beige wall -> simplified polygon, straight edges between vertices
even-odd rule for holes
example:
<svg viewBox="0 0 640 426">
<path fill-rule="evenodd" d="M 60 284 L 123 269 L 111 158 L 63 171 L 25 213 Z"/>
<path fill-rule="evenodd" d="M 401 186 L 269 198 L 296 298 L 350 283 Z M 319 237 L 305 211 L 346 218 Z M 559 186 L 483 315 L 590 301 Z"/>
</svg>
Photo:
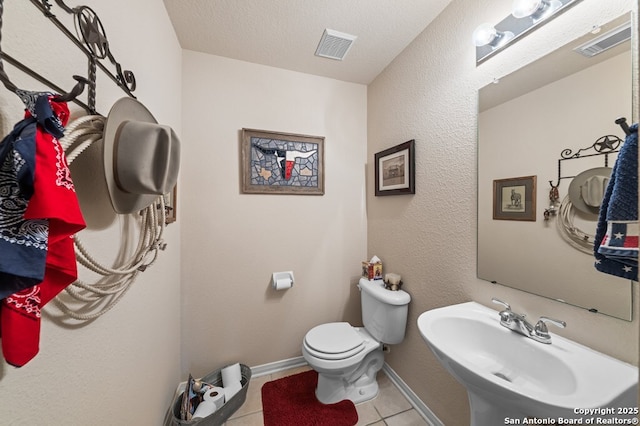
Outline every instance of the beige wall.
<svg viewBox="0 0 640 426">
<path fill-rule="evenodd" d="M 183 53 L 183 135 L 185 142 L 181 185 L 188 189 L 181 192 L 182 254 L 182 327 L 183 371 L 199 375 L 236 361 L 253 366 L 300 356 L 302 340 L 307 330 L 320 323 L 343 320 L 359 321 L 359 298 L 355 284 L 360 273 L 360 262 L 366 256 L 365 179 L 366 136 L 366 86 L 303 74 L 189 51 Z M 325 194 L 321 196 L 240 194 L 240 132 L 243 127 L 325 137 Z M 272 272 L 294 271 L 295 283 L 292 289 L 276 292 L 269 287 Z"/>
<path fill-rule="evenodd" d="M 51 318 L 59 312 L 50 305 L 42 322 L 40 354 L 23 368 L 16 369 L 2 362 L 0 368 L 0 423 L 16 425 L 108 425 L 121 424 L 157 425 L 161 423 L 177 382 L 183 380 L 180 371 L 180 222 L 167 227 L 164 237 L 168 245 L 155 264 L 141 275 L 119 304 L 104 316 L 81 326 L 67 318 L 61 321 Z M 161 123 L 170 125 L 180 133 L 181 123 L 181 51 L 162 3 L 150 0 L 126 1 L 85 0 L 81 3 L 93 8 L 103 22 L 114 56 L 124 68 L 132 70 L 137 78 L 136 94 Z M 2 46 L 5 51 L 69 91 L 74 82 L 72 74 L 86 75 L 86 58 L 28 1 L 5 1 Z M 108 200 L 103 211 L 93 208 L 106 202 L 98 145 L 72 163 L 72 172 L 77 188 L 84 187 L 90 194 L 82 205 L 90 229 L 79 234 L 91 254 L 104 263 L 109 264 L 120 246 L 120 228 L 123 223 L 109 208 Z M 2 88 L 0 96 L 0 127 L 4 136 L 22 115 L 22 105 L 16 96 Z M 97 110 L 106 115 L 113 102 L 126 94 L 100 72 L 97 85 Z M 26 89 L 42 89 L 40 85 L 8 65 L 7 72 L 18 85 Z M 68 15 L 52 3 L 56 14 L 73 31 L 74 26 Z M 82 269 L 81 277 L 90 281 L 91 275 Z M 140 29 L 141 21 L 145 23 L 144 31 Z"/>
<path fill-rule="evenodd" d="M 475 54 L 471 39 L 472 30 L 482 22 L 498 22 L 509 14 L 510 2 L 491 0 L 467 1 L 455 0 L 368 88 L 368 182 L 367 193 L 368 253 L 380 255 L 388 271 L 401 273 L 412 298 L 407 336 L 403 343 L 392 348 L 387 360 L 391 366 L 446 425 L 462 425 L 468 422 L 469 411 L 465 389 L 447 373 L 429 350 L 417 331 L 416 318 L 425 310 L 471 300 L 490 305 L 492 295 L 508 301 L 515 309 L 535 317 L 543 315 L 564 319 L 571 325 L 560 334 L 629 362 L 637 363 L 638 323 L 636 310 L 632 323 L 592 313 L 515 290 L 490 284 L 476 279 L 476 127 L 477 89 L 590 30 L 594 23 L 605 22 L 636 6 L 627 0 L 617 0 L 605 2 L 583 1 L 567 12 L 478 67 L 474 63 Z M 373 154 L 408 139 L 416 139 L 416 194 L 412 196 L 373 197 Z M 634 298 L 639 297 L 636 284 Z"/>
</svg>

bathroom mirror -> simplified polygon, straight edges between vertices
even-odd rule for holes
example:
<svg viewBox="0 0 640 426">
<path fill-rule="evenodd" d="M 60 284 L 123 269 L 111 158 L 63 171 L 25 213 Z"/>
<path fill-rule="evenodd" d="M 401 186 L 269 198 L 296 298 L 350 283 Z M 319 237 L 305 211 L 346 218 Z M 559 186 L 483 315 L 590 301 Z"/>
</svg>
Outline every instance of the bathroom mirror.
<svg viewBox="0 0 640 426">
<path fill-rule="evenodd" d="M 631 33 L 630 27 L 624 30 L 623 26 L 632 20 L 628 13 L 588 34 L 484 88 L 479 91 L 478 135 L 478 272 L 479 278 L 622 319 L 632 320 L 632 281 L 596 271 L 593 255 L 576 249 L 569 239 L 562 237 L 562 228 L 568 226 L 587 235 L 594 235 L 598 216 L 570 209 L 566 215 L 552 215 L 545 221 L 544 211 L 549 208 L 551 183 L 558 185 L 559 201 L 565 200 L 573 177 L 588 169 L 605 166 L 613 167 L 617 154 L 609 154 L 606 162 L 602 155 L 559 162 L 562 150 L 569 149 L 573 152 L 592 146 L 601 136 L 614 135 L 624 140 L 625 132 L 614 120 L 626 116 L 630 126 L 632 114 L 632 44 L 629 39 L 589 58 L 573 50 L 601 37 L 614 29 Z M 494 220 L 494 207 L 501 208 L 501 191 L 511 189 L 510 182 L 521 186 L 526 196 L 527 214 L 498 216 Z M 598 45 L 585 50 L 598 50 Z"/>
</svg>

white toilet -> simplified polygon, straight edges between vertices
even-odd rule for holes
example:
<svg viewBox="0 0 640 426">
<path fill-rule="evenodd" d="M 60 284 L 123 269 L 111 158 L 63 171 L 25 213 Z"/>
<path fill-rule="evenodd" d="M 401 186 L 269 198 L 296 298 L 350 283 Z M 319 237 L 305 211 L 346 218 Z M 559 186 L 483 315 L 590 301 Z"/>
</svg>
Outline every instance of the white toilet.
<svg viewBox="0 0 640 426">
<path fill-rule="evenodd" d="M 404 339 L 410 295 L 402 290 L 395 291 L 387 290 L 381 280 L 369 280 L 361 277 L 358 286 L 361 293 L 362 316 L 364 328 L 351 326 L 348 322 L 327 323 L 315 327 L 306 334 L 303 342 L 302 353 L 304 358 L 313 369 L 318 372 L 318 384 L 316 390 L 316 399 L 325 404 L 331 404 L 346 399 L 359 403 L 373 398 L 378 394 L 377 372 L 382 368 L 384 361 L 383 344 L 398 344 Z"/>
</svg>

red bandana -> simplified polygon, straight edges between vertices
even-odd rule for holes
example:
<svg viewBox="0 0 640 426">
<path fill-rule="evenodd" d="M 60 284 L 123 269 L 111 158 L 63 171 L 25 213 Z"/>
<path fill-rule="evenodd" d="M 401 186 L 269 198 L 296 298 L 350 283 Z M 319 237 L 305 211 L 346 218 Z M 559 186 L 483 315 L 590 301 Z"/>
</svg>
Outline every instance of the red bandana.
<svg viewBox="0 0 640 426">
<path fill-rule="evenodd" d="M 40 329 L 40 309 L 66 287 L 77 279 L 77 267 L 72 236 L 86 227 L 79 205 L 62 146 L 56 137 L 46 131 L 46 126 L 42 125 L 41 117 L 37 117 L 38 121 L 35 134 L 36 150 L 36 162 L 33 192 L 24 215 L 24 219 L 47 219 L 49 227 L 45 274 L 43 281 L 39 284 L 16 293 L 3 300 L 0 310 L 0 325 L 3 355 L 8 363 L 19 367 L 25 365 L 38 353 Z M 69 111 L 65 102 L 49 102 L 54 115 L 57 116 L 63 126 L 68 122 Z"/>
</svg>

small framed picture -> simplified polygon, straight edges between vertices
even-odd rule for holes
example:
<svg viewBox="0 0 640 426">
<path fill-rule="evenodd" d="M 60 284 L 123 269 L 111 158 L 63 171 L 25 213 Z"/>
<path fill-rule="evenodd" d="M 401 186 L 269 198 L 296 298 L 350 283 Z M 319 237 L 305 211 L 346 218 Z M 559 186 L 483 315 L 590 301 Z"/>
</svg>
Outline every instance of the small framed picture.
<svg viewBox="0 0 640 426">
<path fill-rule="evenodd" d="M 165 224 L 169 224 L 176 221 L 177 213 L 177 184 L 170 193 L 164 194 L 165 210 Z"/>
<path fill-rule="evenodd" d="M 375 154 L 375 196 L 410 194 L 415 194 L 415 140 L 411 140 Z"/>
<path fill-rule="evenodd" d="M 521 177 L 493 180 L 493 220 L 507 220 L 536 221 L 536 176 Z"/>
</svg>

